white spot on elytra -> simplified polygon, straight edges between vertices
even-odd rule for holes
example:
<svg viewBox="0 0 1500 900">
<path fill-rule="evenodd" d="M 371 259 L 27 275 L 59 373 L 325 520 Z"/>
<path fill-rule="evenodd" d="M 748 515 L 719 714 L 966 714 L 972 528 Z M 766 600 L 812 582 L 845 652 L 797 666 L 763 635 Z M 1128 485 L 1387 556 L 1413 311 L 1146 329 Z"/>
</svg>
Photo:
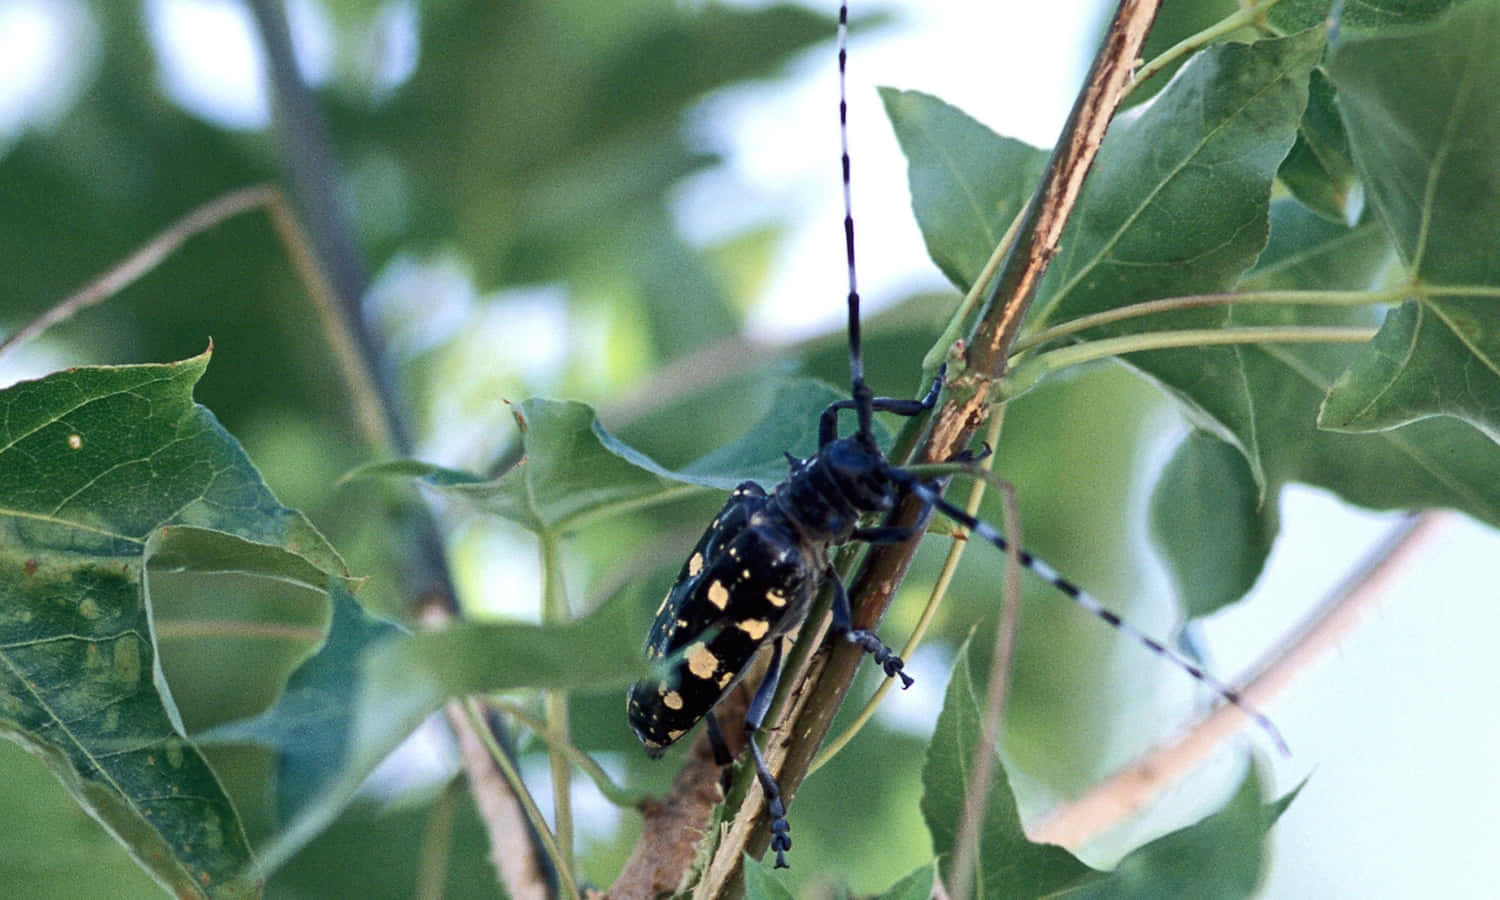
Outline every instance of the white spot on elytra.
<svg viewBox="0 0 1500 900">
<path fill-rule="evenodd" d="M 729 598 L 729 593 L 722 583 L 716 580 L 710 584 L 708 591 L 708 600 L 716 607 L 721 610 L 726 609 Z"/>
<path fill-rule="evenodd" d="M 716 656 L 711 652 L 700 642 L 693 645 L 687 650 L 687 661 L 690 672 L 695 676 L 702 679 L 707 679 L 713 676 L 717 670 L 719 662 Z"/>
<path fill-rule="evenodd" d="M 689 575 L 695 577 L 702 571 L 704 562 L 703 556 L 699 553 L 695 553 L 689 558 L 687 570 Z"/>
<path fill-rule="evenodd" d="M 750 620 L 744 620 L 736 623 L 736 627 L 744 632 L 753 640 L 757 641 L 762 639 L 769 629 L 769 621 L 762 619 L 752 619 Z"/>
</svg>

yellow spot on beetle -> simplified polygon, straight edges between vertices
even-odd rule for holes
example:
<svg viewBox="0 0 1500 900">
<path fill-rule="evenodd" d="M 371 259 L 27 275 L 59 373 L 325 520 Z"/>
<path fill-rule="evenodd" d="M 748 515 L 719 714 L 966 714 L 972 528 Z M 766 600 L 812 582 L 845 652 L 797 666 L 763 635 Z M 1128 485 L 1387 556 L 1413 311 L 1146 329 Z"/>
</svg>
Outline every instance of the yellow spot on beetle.
<svg viewBox="0 0 1500 900">
<path fill-rule="evenodd" d="M 668 691 L 663 697 L 663 703 L 668 709 L 679 710 L 683 707 L 683 700 L 680 694 L 675 691 Z"/>
<path fill-rule="evenodd" d="M 685 732 L 685 730 L 678 730 L 671 730 L 666 735 L 668 743 L 673 742 L 680 738 Z"/>
<path fill-rule="evenodd" d="M 787 602 L 786 596 L 778 590 L 772 589 L 766 593 L 766 599 L 772 606 L 780 608 L 785 606 Z"/>
<path fill-rule="evenodd" d="M 718 668 L 719 662 L 716 656 L 711 652 L 700 642 L 690 646 L 686 656 L 690 672 L 695 676 L 702 679 L 707 679 L 713 676 Z"/>
<path fill-rule="evenodd" d="M 718 682 L 718 686 L 722 691 L 732 681 L 734 674 L 732 671 L 725 671 L 721 676 Z"/>
<path fill-rule="evenodd" d="M 688 572 L 689 576 L 696 576 L 702 571 L 704 562 L 703 556 L 699 553 L 695 552 L 690 558 L 688 562 Z"/>
<path fill-rule="evenodd" d="M 753 640 L 758 640 L 762 639 L 769 629 L 769 622 L 764 619 L 752 619 L 750 620 L 743 620 L 736 623 L 736 627 L 744 632 Z"/>
<path fill-rule="evenodd" d="M 729 593 L 722 583 L 716 580 L 710 584 L 708 591 L 708 598 L 711 603 L 720 610 L 724 610 L 727 606 L 729 598 Z"/>
</svg>

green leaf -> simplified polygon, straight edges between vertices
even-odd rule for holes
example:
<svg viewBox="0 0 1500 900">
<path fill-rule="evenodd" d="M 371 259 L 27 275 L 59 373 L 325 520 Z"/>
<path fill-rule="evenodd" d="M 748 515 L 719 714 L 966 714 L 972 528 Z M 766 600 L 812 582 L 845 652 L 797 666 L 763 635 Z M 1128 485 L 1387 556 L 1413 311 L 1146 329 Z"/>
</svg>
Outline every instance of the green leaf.
<svg viewBox="0 0 1500 900">
<path fill-rule="evenodd" d="M 1197 54 L 1149 105 L 1114 122 L 1032 312 L 1035 319 L 1055 321 L 1146 300 L 1228 290 L 1365 290 L 1379 287 L 1391 253 L 1380 222 L 1369 216 L 1354 228 L 1319 219 L 1291 200 L 1268 205 L 1272 181 L 1302 119 L 1309 71 L 1323 47 L 1316 31 L 1247 45 L 1221 45 Z M 1351 345 L 1264 345 L 1202 348 L 1131 354 L 1127 362 L 1182 402 L 1194 425 L 1240 449 L 1264 500 L 1259 526 L 1238 518 L 1242 532 L 1268 534 L 1276 525 L 1276 492 L 1285 482 L 1301 481 L 1331 489 L 1350 501 L 1374 508 L 1453 507 L 1489 522 L 1500 522 L 1500 480 L 1490 442 L 1457 421 L 1429 418 L 1402 429 L 1355 437 L 1317 430 L 1318 410 L 1339 376 L 1360 353 Z M 1146 331 L 1234 326 L 1375 326 L 1379 310 L 1350 307 L 1242 305 L 1153 315 L 1089 333 L 1116 336 Z M 1222 490 L 1239 491 L 1238 475 L 1224 483 L 1213 475 L 1191 489 L 1178 488 L 1176 503 L 1217 510 Z M 1219 562 L 1210 555 L 1179 572 L 1179 581 L 1191 581 Z M 974 155 L 1003 158 L 1013 150 L 996 139 Z M 1462 356 L 1481 382 L 1488 377 L 1482 358 Z M 1468 399 L 1474 417 L 1488 390 Z M 966 270 L 956 281 L 967 284 L 978 272 Z M 963 254 L 934 253 L 936 259 L 961 259 Z M 1213 591 L 1222 599 L 1230 588 L 1227 582 Z M 985 164 L 959 162 L 978 173 Z M 956 240 L 931 233 L 932 243 Z"/>
<path fill-rule="evenodd" d="M 1037 321 L 1057 321 L 1150 299 L 1230 290 L 1256 260 L 1267 240 L 1270 189 L 1276 172 L 1290 147 L 1306 104 L 1308 74 L 1324 46 L 1321 32 L 1313 31 L 1246 45 L 1217 45 L 1197 54 L 1141 114 L 1114 122 L 1062 240 L 1061 248 L 1042 282 L 1033 315 Z M 1175 390 L 1199 423 L 1228 440 L 1238 440 L 1259 477 L 1258 436 L 1247 427 L 1256 400 L 1242 389 L 1188 392 L 1209 372 L 1239 371 L 1238 347 L 1209 347 L 1132 354 L 1128 362 Z M 1232 311 L 1219 308 L 1179 312 L 1095 330 L 1090 335 L 1114 335 L 1171 328 L 1212 328 L 1236 322 Z"/>
<path fill-rule="evenodd" d="M 1448 298 L 1441 301 L 1409 301 L 1390 313 L 1371 346 L 1338 377 L 1318 414 L 1318 426 L 1329 430 L 1351 432 L 1383 431 L 1435 416 L 1448 416 L 1470 424 L 1500 444 L 1500 321 L 1494 297 Z"/>
<path fill-rule="evenodd" d="M 786 476 L 785 454 L 810 455 L 816 450 L 818 416 L 830 403 L 847 398 L 833 387 L 810 379 L 792 379 L 779 386 L 770 413 L 740 438 L 679 469 L 668 469 L 606 432 L 591 407 L 579 402 L 532 398 L 518 405 L 517 418 L 522 424 L 523 461 L 493 480 L 412 461 L 397 461 L 364 467 L 351 475 L 418 477 L 430 487 L 467 499 L 485 511 L 510 520 L 539 533 L 562 533 L 577 527 L 585 519 L 694 493 L 701 487 L 728 490 L 748 479 L 774 485 Z"/>
<path fill-rule="evenodd" d="M 118 837 L 153 878 L 181 896 L 236 897 L 256 894 L 259 888 L 239 876 L 252 859 L 238 816 L 202 754 L 183 736 L 176 709 L 160 676 L 144 574 L 149 555 L 159 551 L 172 567 L 195 566 L 194 548 L 214 547 L 215 559 L 205 565 L 304 580 L 312 569 L 344 575 L 343 563 L 303 516 L 278 504 L 242 450 L 207 410 L 192 403 L 192 390 L 208 364 L 208 353 L 176 364 L 73 369 L 0 391 L 0 582 L 6 590 L 0 612 L 0 731 L 43 759 L 78 801 Z"/>
<path fill-rule="evenodd" d="M 920 806 L 945 878 L 952 878 L 952 860 L 956 850 L 956 831 L 980 746 L 981 710 L 979 697 L 983 687 L 971 675 L 972 653 L 968 640 L 959 651 L 922 769 L 923 794 Z M 1098 874 L 1060 847 L 1030 843 L 1023 831 L 1007 775 L 997 761 L 978 841 L 975 898 L 1035 897 L 1083 884 Z"/>
<path fill-rule="evenodd" d="M 18 747 L 0 741 L 0 809 L 13 825 L 0 830 L 0 885 L 25 885 L 28 896 L 51 898 L 109 897 L 113 900 L 161 900 L 163 892 L 112 836 L 93 824 L 43 764 Z"/>
<path fill-rule="evenodd" d="M 1257 580 L 1272 546 L 1278 526 L 1274 509 L 1263 513 L 1259 490 L 1243 458 L 1234 447 L 1206 433 L 1196 430 L 1179 446 L 1161 474 L 1151 500 L 1151 526 L 1156 545 L 1163 551 L 1188 618 L 1204 616 L 1242 597 Z M 1209 497 L 1215 498 L 1211 504 L 1202 501 Z"/>
<path fill-rule="evenodd" d="M 336 603 L 333 624 L 324 646 L 293 675 L 281 700 L 260 716 L 215 728 L 196 737 L 203 742 L 248 742 L 271 747 L 282 755 L 279 805 L 287 817 L 283 830 L 260 851 L 256 870 L 263 875 L 277 869 L 332 822 L 373 769 L 430 714 L 451 698 L 529 687 L 592 690 L 620 688 L 649 671 L 641 654 L 640 609 L 635 597 L 623 593 L 584 619 L 558 626 L 460 624 L 438 631 L 403 637 L 395 627 L 364 614 L 339 583 L 329 586 Z"/>
<path fill-rule="evenodd" d="M 915 870 L 895 883 L 887 890 L 879 896 L 879 900 L 929 900 L 932 896 L 937 874 L 934 864 L 930 863 Z"/>
<path fill-rule="evenodd" d="M 1393 3 L 1382 0 L 1344 0 L 1338 5 L 1340 29 L 1349 30 L 1374 30 L 1419 23 L 1435 17 L 1453 5 L 1457 0 L 1403 0 Z M 1268 21 L 1282 31 L 1295 31 L 1324 24 L 1335 6 L 1336 0 L 1282 0 L 1269 12 Z"/>
<path fill-rule="evenodd" d="M 275 579 L 322 591 L 330 574 L 307 556 L 285 546 L 247 539 L 224 531 L 181 525 L 167 525 L 152 533 L 145 546 L 152 572 L 239 573 Z"/>
<path fill-rule="evenodd" d="M 968 290 L 999 242 L 1009 224 L 1029 200 L 1047 162 L 1047 152 L 999 135 L 933 95 L 883 88 L 879 91 L 907 161 L 913 208 L 931 258 L 947 278 L 962 291 Z"/>
<path fill-rule="evenodd" d="M 1355 436 L 1316 429 L 1314 414 L 1339 375 L 1362 350 L 1350 346 L 1244 347 L 1241 372 L 1234 373 L 1264 399 L 1255 405 L 1248 432 L 1269 436 L 1257 444 L 1268 497 L 1264 516 L 1274 515 L 1275 490 L 1290 480 L 1327 487 L 1354 503 L 1380 510 L 1442 506 L 1461 509 L 1488 522 L 1500 522 L 1500 471 L 1492 444 L 1472 428 L 1452 418 L 1431 418 L 1400 429 Z M 1245 290 L 1352 288 L 1366 287 L 1387 263 L 1386 241 L 1373 221 L 1348 229 L 1317 218 L 1294 203 L 1286 201 L 1273 209 L 1273 239 L 1259 265 L 1240 285 Z M 1237 320 L 1254 323 L 1375 325 L 1376 310 L 1236 308 Z M 1218 503 L 1217 494 L 1209 494 L 1201 502 Z"/>
<path fill-rule="evenodd" d="M 1252 894 L 1264 865 L 1267 833 L 1291 798 L 1267 806 L 1260 801 L 1260 786 L 1253 770 L 1230 803 L 1213 815 L 1132 851 L 1112 873 L 1091 869 L 1062 848 L 1031 843 L 1022 831 L 1013 796 L 1003 767 L 997 767 L 979 837 L 975 898 L 1017 898 L 1061 896 L 1085 898 L 1239 898 Z M 959 652 L 923 770 L 923 810 L 944 877 L 950 879 L 956 827 L 979 744 L 982 686 L 973 677 L 975 650 L 967 641 Z"/>
<path fill-rule="evenodd" d="M 745 893 L 746 900 L 793 900 L 793 895 L 772 873 L 764 864 L 746 854 L 744 859 Z"/>
<path fill-rule="evenodd" d="M 1355 146 L 1355 159 L 1373 206 L 1389 231 L 1411 276 L 1421 279 L 1416 299 L 1390 315 L 1370 348 L 1338 379 L 1318 421 L 1324 427 L 1348 431 L 1386 430 L 1431 416 L 1451 416 L 1469 423 L 1500 443 L 1500 312 L 1493 289 L 1500 288 L 1500 243 L 1493 238 L 1500 208 L 1500 69 L 1490 38 L 1500 31 L 1500 2 L 1474 0 L 1425 25 L 1348 37 L 1337 46 L 1329 67 L 1339 91 L 1338 103 Z"/>
<path fill-rule="evenodd" d="M 1334 105 L 1335 92 L 1326 75 L 1316 69 L 1310 75 L 1308 104 L 1293 147 L 1277 172 L 1281 182 L 1309 209 L 1333 221 L 1343 223 L 1351 221 L 1351 212 L 1357 214 L 1355 199 L 1358 185 L 1347 136 Z"/>
<path fill-rule="evenodd" d="M 282 693 L 273 706 L 256 717 L 217 727 L 194 736 L 200 744 L 219 742 L 251 742 L 277 751 L 277 808 L 282 822 L 289 821 L 299 813 L 301 804 L 318 793 L 336 775 L 347 753 L 361 681 L 359 667 L 365 651 L 382 641 L 395 639 L 405 632 L 393 624 L 367 614 L 342 584 L 331 584 L 332 616 L 323 645 L 290 676 Z"/>
<path fill-rule="evenodd" d="M 487 512 L 515 522 L 538 533 L 558 533 L 570 529 L 580 517 L 603 510 L 657 501 L 685 493 L 669 471 L 606 432 L 591 407 L 579 402 L 531 398 L 516 407 L 524 455 L 522 460 L 498 478 L 486 481 L 479 476 L 403 461 L 360 469 L 361 474 L 420 476 L 423 483 L 442 492 L 463 497 Z"/>
<path fill-rule="evenodd" d="M 1489 40 L 1500 31 L 1500 4 L 1492 0 L 1472 0 L 1437 20 L 1418 26 L 1344 38 L 1335 48 L 1328 67 L 1338 92 L 1338 103 L 1370 201 L 1388 227 L 1408 271 L 1431 283 L 1500 285 L 1500 243 L 1493 240 L 1496 215 L 1500 213 L 1500 164 L 1494 156 L 1500 145 L 1500 116 L 1495 112 L 1500 95 L 1500 63 Z"/>
<path fill-rule="evenodd" d="M 769 412 L 739 439 L 710 452 L 683 467 L 671 476 L 691 483 L 730 489 L 745 480 L 753 480 L 768 486 L 778 483 L 787 476 L 786 453 L 808 458 L 818 450 L 818 418 L 830 404 L 848 399 L 847 391 L 810 378 L 788 379 L 778 385 Z M 883 447 L 889 444 L 889 433 L 878 420 L 875 424 L 876 439 Z M 852 421 L 846 410 L 843 422 Z"/>
<path fill-rule="evenodd" d="M 1252 264 L 1266 243 L 1270 187 L 1276 171 L 1290 147 L 1306 104 L 1308 74 L 1324 46 L 1320 32 L 1310 31 L 1287 38 L 1214 46 L 1196 55 L 1144 111 L 1114 122 L 1037 297 L 1037 318 L 1054 321 L 1147 299 L 1229 289 Z"/>
</svg>

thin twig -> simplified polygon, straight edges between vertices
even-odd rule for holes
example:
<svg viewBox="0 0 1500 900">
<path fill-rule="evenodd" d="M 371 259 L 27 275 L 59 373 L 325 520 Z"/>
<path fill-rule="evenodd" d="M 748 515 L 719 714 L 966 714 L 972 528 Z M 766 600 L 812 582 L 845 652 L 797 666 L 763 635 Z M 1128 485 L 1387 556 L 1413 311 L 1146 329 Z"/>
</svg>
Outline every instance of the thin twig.
<svg viewBox="0 0 1500 900">
<path fill-rule="evenodd" d="M 1410 517 L 1393 530 L 1367 557 L 1354 572 L 1294 633 L 1296 637 L 1277 643 L 1275 655 L 1261 664 L 1240 695 L 1250 705 L 1261 709 L 1290 684 L 1294 678 L 1332 648 L 1357 624 L 1363 614 L 1381 598 L 1389 581 L 1414 559 L 1421 547 L 1432 539 L 1447 518 L 1447 514 L 1430 512 Z M 1152 749 L 1072 803 L 1051 812 L 1030 831 L 1032 841 L 1076 847 L 1147 806 L 1165 788 L 1183 777 L 1243 727 L 1247 719 L 1236 707 L 1220 705 L 1171 743 Z"/>
<path fill-rule="evenodd" d="M 485 824 L 490 843 L 490 858 L 508 895 L 519 900 L 546 900 L 550 893 L 546 877 L 529 842 L 514 839 L 528 831 L 525 811 L 476 729 L 475 723 L 465 712 L 463 701 L 454 699 L 445 705 L 444 714 L 457 739 L 460 754 L 480 818 Z"/>
<path fill-rule="evenodd" d="M 489 698 L 485 702 L 496 710 L 504 713 L 521 726 L 528 729 L 551 749 L 560 753 L 591 780 L 606 800 L 618 806 L 636 808 L 646 801 L 644 795 L 617 785 L 598 762 L 574 745 L 561 740 L 548 729 L 545 722 L 528 712 L 518 704 L 499 698 Z"/>
<path fill-rule="evenodd" d="M 562 852 L 547 826 L 545 820 L 523 782 L 513 760 L 497 743 L 492 733 L 484 724 L 483 712 L 474 699 L 459 701 L 463 717 L 469 722 L 470 732 L 482 742 L 525 814 L 522 823 L 505 823 L 503 830 L 489 832 L 492 846 L 501 847 L 518 845 L 520 836 L 529 833 L 525 823 L 531 823 L 530 833 L 535 834 L 543 849 L 551 859 L 562 890 L 568 898 L 578 897 L 578 892 L 570 867 L 564 864 Z M 476 802 L 487 802 L 497 796 L 494 785 L 488 785 L 482 790 L 476 790 Z"/>
<path fill-rule="evenodd" d="M 1379 330 L 1375 327 L 1341 326 L 1300 326 L 1253 326 L 1136 333 L 1081 342 L 1050 350 L 1027 358 L 1013 367 L 1000 383 L 1000 396 L 1007 400 L 1014 399 L 1031 390 L 1047 376 L 1069 367 L 1132 353 L 1178 348 L 1191 349 L 1216 346 L 1279 344 L 1365 344 L 1372 340 Z"/>
<path fill-rule="evenodd" d="M 549 745 L 548 757 L 554 798 L 554 827 L 557 845 L 562 853 L 558 864 L 572 871 L 573 857 L 573 832 L 571 770 L 566 755 Z M 539 535 L 543 576 L 543 597 L 542 620 L 545 624 L 564 626 L 570 619 L 556 535 L 544 533 Z M 562 689 L 543 690 L 543 703 L 549 732 L 560 742 L 569 743 L 568 691 Z"/>
<path fill-rule="evenodd" d="M 278 194 L 274 186 L 262 184 L 242 189 L 223 195 L 196 208 L 175 221 L 154 238 L 68 297 L 57 303 L 0 342 L 0 355 L 88 308 L 107 300 L 153 269 L 189 239 L 235 216 L 268 206 Z"/>
<path fill-rule="evenodd" d="M 416 900 L 441 900 L 453 847 L 453 835 L 457 804 L 460 796 L 456 786 L 459 782 L 455 781 L 437 797 L 428 813 L 421 841 L 417 870 L 417 881 L 413 894 Z"/>
<path fill-rule="evenodd" d="M 1153 77 L 1163 69 L 1200 48 L 1244 26 L 1254 24 L 1264 16 L 1280 0 L 1266 0 L 1239 10 L 1211 26 L 1186 38 L 1142 66 L 1125 89 L 1124 96 L 1128 96 L 1142 83 Z"/>
<path fill-rule="evenodd" d="M 1006 550 L 1007 561 L 1006 582 L 991 663 L 976 755 L 962 810 L 955 832 L 955 850 L 949 885 L 949 893 L 953 900 L 968 900 L 973 890 L 970 884 L 981 849 L 980 834 L 988 806 L 995 769 L 999 761 L 999 744 L 1008 690 L 1010 669 L 1018 623 L 1022 539 L 1014 487 L 1007 483 L 1002 486 L 1006 534 L 1010 536 Z"/>
<path fill-rule="evenodd" d="M 1409 284 L 1378 290 L 1335 291 L 1277 290 L 1216 293 L 1172 297 L 1132 304 L 1078 317 L 1021 337 L 1013 347 L 1013 352 L 1017 354 L 1057 339 L 1095 327 L 1166 312 L 1203 308 L 1240 305 L 1302 305 L 1328 307 L 1350 307 L 1371 306 L 1395 302 L 1420 289 Z"/>
<path fill-rule="evenodd" d="M 224 194 L 185 214 L 140 248 L 0 342 L 0 355 L 87 309 L 103 303 L 154 269 L 188 240 L 238 215 L 263 209 L 318 314 L 338 368 L 351 396 L 357 428 L 372 447 L 382 452 L 392 451 L 394 436 L 372 369 L 364 364 L 356 339 L 340 310 L 340 302 L 304 231 L 278 186 L 263 183 Z"/>
</svg>

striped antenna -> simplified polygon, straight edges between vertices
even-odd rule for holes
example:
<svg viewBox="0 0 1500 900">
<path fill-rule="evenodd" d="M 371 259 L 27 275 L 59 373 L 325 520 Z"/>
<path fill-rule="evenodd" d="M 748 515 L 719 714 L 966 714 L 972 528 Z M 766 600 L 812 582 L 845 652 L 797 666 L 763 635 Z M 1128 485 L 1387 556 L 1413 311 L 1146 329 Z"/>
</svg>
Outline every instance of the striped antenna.
<svg viewBox="0 0 1500 900">
<path fill-rule="evenodd" d="M 1046 562 L 1021 549 L 1018 554 L 1022 565 L 1069 597 L 1079 606 L 1183 671 L 1203 685 L 1225 702 L 1236 707 L 1265 732 L 1282 754 L 1290 756 L 1290 750 L 1279 730 L 1267 716 L 1248 704 L 1234 688 L 1216 679 L 1197 664 L 1174 652 L 1160 641 L 1148 635 L 1106 607 L 1097 599 L 1064 577 Z M 907 472 L 893 469 L 892 475 L 920 499 L 961 524 L 1002 551 L 1006 551 L 1009 546 L 1008 540 L 987 523 L 970 515 L 964 510 L 952 504 L 919 479 Z"/>
<path fill-rule="evenodd" d="M 839 125 L 844 216 L 843 221 L 847 265 L 848 291 L 847 295 L 851 388 L 858 419 L 859 434 L 869 436 L 872 432 L 872 392 L 865 383 L 863 373 L 860 322 L 860 300 L 857 286 L 854 226 L 852 211 L 851 164 L 849 151 L 847 81 L 848 3 L 841 3 L 838 24 Z"/>
</svg>

